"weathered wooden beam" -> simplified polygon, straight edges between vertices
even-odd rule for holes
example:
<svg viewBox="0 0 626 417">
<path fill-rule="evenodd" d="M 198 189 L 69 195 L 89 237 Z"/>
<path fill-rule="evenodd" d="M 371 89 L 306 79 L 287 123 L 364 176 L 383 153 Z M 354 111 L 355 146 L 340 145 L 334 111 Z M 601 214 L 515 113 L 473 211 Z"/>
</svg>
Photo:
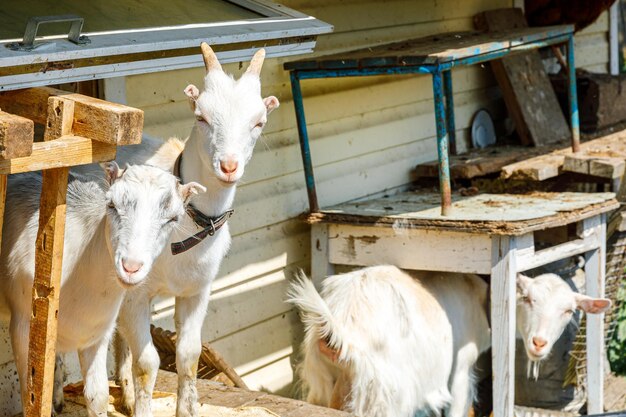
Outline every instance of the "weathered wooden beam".
<svg viewBox="0 0 626 417">
<path fill-rule="evenodd" d="M 83 137 L 72 136 L 70 135 L 52 141 L 35 143 L 33 145 L 33 151 L 31 155 L 27 157 L 7 160 L 0 159 L 0 174 L 11 174 L 64 167 L 68 167 L 112 160 L 115 159 L 116 151 L 116 146 L 91 140 Z"/>
<path fill-rule="evenodd" d="M 141 138 L 143 126 L 143 111 L 130 107 L 74 93 L 67 92 L 48 87 L 40 87 L 21 90 L 0 92 L 0 108 L 8 112 L 22 116 L 44 125 L 48 123 L 48 97 L 57 96 L 74 102 L 75 107 L 72 130 L 73 134 L 106 143 L 120 145 L 137 144 L 141 142 Z"/>
<path fill-rule="evenodd" d="M 34 135 L 34 125 L 33 121 L 23 117 L 0 111 L 0 158 L 7 159 L 27 156 L 31 154 Z"/>
<path fill-rule="evenodd" d="M 22 394 L 25 417 L 46 417 L 51 415 L 57 333 L 59 301 L 61 282 L 66 210 L 66 198 L 69 168 L 46 169 L 42 173 L 42 187 L 39 216 L 39 225 L 35 250 L 35 272 L 32 293 L 32 312 L 29 339 L 27 392 Z M 48 102 L 48 113 L 53 112 L 58 116 L 52 118 L 48 127 L 60 135 L 66 135 L 71 133 L 75 102 L 58 97 L 51 97 Z M 53 139 L 50 134 L 46 139 Z"/>
<path fill-rule="evenodd" d="M 1 249 L 2 237 L 2 232 L 4 216 L 5 208 L 6 197 L 7 183 L 7 175 L 0 174 L 0 247 Z"/>
<path fill-rule="evenodd" d="M 612 179 L 622 177 L 626 167 L 626 161 L 622 158 L 609 157 L 579 154 L 571 154 L 564 157 L 563 170 L 566 171 Z"/>
</svg>

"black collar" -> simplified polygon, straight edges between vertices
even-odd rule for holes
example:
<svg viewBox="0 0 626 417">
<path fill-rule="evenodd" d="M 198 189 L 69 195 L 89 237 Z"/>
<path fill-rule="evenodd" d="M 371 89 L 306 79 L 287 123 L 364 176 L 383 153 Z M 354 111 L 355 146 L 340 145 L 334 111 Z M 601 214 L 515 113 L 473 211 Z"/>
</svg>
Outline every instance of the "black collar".
<svg viewBox="0 0 626 417">
<path fill-rule="evenodd" d="M 182 241 L 171 244 L 171 251 L 173 256 L 182 253 L 192 248 L 198 244 L 208 236 L 213 236 L 228 220 L 235 211 L 231 209 L 216 217 L 211 217 L 207 216 L 190 204 L 186 207 L 186 212 L 198 227 L 202 228 L 201 231 Z M 173 174 L 182 180 L 180 171 L 180 167 L 182 158 L 182 152 L 174 163 Z"/>
</svg>

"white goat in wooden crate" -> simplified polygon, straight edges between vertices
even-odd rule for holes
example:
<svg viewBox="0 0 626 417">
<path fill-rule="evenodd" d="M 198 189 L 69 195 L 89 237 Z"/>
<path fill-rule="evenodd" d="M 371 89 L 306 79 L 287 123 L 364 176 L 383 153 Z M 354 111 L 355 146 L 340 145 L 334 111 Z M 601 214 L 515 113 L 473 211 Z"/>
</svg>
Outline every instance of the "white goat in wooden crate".
<svg viewBox="0 0 626 417">
<path fill-rule="evenodd" d="M 191 195 L 206 189 L 195 182 L 181 186 L 175 176 L 159 168 L 137 165 L 121 170 L 115 162 L 105 164 L 107 182 L 99 178 L 92 180 L 71 176 L 68 186 L 63 268 L 61 282 L 57 347 L 58 352 L 78 351 L 85 387 L 85 397 L 89 416 L 105 416 L 108 404 L 108 385 L 106 365 L 107 349 L 125 290 L 143 283 L 156 259 L 185 214 L 185 204 Z M 26 398 L 27 360 L 31 311 L 31 298 L 35 264 L 35 247 L 38 225 L 41 176 L 37 174 L 24 174 L 9 177 L 6 214 L 0 258 L 0 290 L 10 314 L 10 335 L 22 392 L 22 399 Z M 62 386 L 56 386 L 54 409 L 62 409 Z"/>
<path fill-rule="evenodd" d="M 159 364 L 159 356 L 150 336 L 150 302 L 155 296 L 176 297 L 175 323 L 177 335 L 176 362 L 178 381 L 177 417 L 198 416 L 197 392 L 195 385 L 197 365 L 201 349 L 201 331 L 208 305 L 211 285 L 229 248 L 231 239 L 227 222 L 201 239 L 187 239 L 202 229 L 208 231 L 212 226 L 197 227 L 198 214 L 215 222 L 226 216 L 233 203 L 236 187 L 271 111 L 280 105 L 275 96 L 261 97 L 260 72 L 266 52 L 259 50 L 254 56 L 246 72 L 237 80 L 224 72 L 216 56 L 208 45 L 202 43 L 202 50 L 207 72 L 203 91 L 192 85 L 184 89 L 197 120 L 186 142 L 174 139 L 165 142 L 145 137 L 140 145 L 120 149 L 118 162 L 147 163 L 178 172 L 181 179 L 198 181 L 207 187 L 208 192 L 194 200 L 195 219 L 184 215 L 182 228 L 171 237 L 174 242 L 187 240 L 187 244 L 177 247 L 194 247 L 176 255 L 168 251 L 163 253 L 156 262 L 146 284 L 127 295 L 120 311 L 117 350 L 118 380 L 123 388 L 123 405 L 127 413 L 140 417 L 151 416 L 151 399 Z"/>
<path fill-rule="evenodd" d="M 392 266 L 375 266 L 325 278 L 320 295 L 310 280 L 303 276 L 290 287 L 289 300 L 300 309 L 305 326 L 304 359 L 300 369 L 309 402 L 346 410 L 360 417 L 413 417 L 416 412 L 439 414 L 445 410 L 448 417 L 465 417 L 473 397 L 472 369 L 480 353 L 490 348 L 491 338 L 487 315 L 487 284 L 477 275 L 428 272 L 404 271 Z M 529 360 L 537 362 L 546 357 L 578 308 L 590 313 L 602 313 L 611 306 L 608 299 L 595 299 L 573 292 L 561 278 L 553 274 L 544 274 L 534 279 L 518 275 L 517 327 L 525 344 Z"/>
</svg>

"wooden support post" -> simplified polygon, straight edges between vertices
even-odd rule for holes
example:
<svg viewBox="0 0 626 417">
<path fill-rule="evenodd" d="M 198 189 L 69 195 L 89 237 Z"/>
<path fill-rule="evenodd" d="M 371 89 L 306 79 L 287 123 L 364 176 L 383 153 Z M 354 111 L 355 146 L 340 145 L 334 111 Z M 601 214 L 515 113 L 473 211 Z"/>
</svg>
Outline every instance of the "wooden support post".
<svg viewBox="0 0 626 417">
<path fill-rule="evenodd" d="M 590 314 L 586 316 L 587 322 L 586 330 L 587 346 L 587 393 L 588 399 L 587 414 L 599 414 L 604 412 L 603 403 L 604 392 L 603 388 L 604 374 L 604 314 Z M 586 282 L 585 286 L 587 295 L 593 297 L 604 297 L 605 282 L 606 230 L 605 213 L 588 219 L 583 222 L 583 233 L 589 234 L 596 233 L 600 240 L 600 248 L 591 251 L 586 254 L 585 273 Z"/>
<path fill-rule="evenodd" d="M 39 223 L 35 252 L 35 272 L 32 295 L 32 312 L 29 342 L 27 392 L 22 393 L 25 417 L 49 417 L 51 413 L 54 373 L 60 286 L 61 282 L 64 233 L 65 229 L 66 197 L 69 168 L 56 168 L 43 171 L 41 200 L 40 204 Z M 58 97 L 49 97 L 48 102 L 48 121 L 45 139 L 52 140 L 53 136 L 49 131 L 59 136 L 71 134 L 74 115 L 74 102 Z"/>
<path fill-rule="evenodd" d="M 491 239 L 493 243 L 492 252 L 491 293 L 492 349 L 493 384 L 493 417 L 514 417 L 515 347 L 516 288 L 516 238 L 512 236 L 495 236 Z"/>
<path fill-rule="evenodd" d="M 311 226 L 311 278 L 319 291 L 322 280 L 328 276 L 334 274 L 334 268 L 329 259 L 329 245 L 328 224 L 319 223 Z"/>
</svg>

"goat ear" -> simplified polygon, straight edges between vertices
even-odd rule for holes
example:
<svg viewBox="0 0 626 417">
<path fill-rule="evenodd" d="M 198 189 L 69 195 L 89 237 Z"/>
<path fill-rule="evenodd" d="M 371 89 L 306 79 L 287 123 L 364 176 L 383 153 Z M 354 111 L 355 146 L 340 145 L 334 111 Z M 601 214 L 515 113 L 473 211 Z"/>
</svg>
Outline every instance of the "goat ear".
<svg viewBox="0 0 626 417">
<path fill-rule="evenodd" d="M 610 308 L 612 304 L 611 300 L 602 298 L 594 298 L 584 295 L 580 294 L 576 294 L 575 298 L 576 302 L 577 308 L 591 314 L 598 314 L 606 312 Z"/>
<path fill-rule="evenodd" d="M 192 196 L 197 194 L 206 192 L 206 188 L 200 184 L 196 182 L 190 182 L 186 184 L 178 184 L 178 191 L 186 204 Z"/>
<path fill-rule="evenodd" d="M 274 96 L 270 96 L 263 99 L 268 114 L 272 112 L 275 108 L 278 108 L 280 104 L 278 99 Z"/>
<path fill-rule="evenodd" d="M 198 99 L 199 95 L 199 90 L 195 85 L 191 84 L 184 89 L 184 94 L 188 97 L 188 101 L 193 111 L 196 107 L 196 100 Z"/>
<path fill-rule="evenodd" d="M 520 273 L 518 273 L 516 278 L 517 294 L 523 296 L 527 294 L 529 284 L 532 282 L 532 278 L 531 278 Z"/>
<path fill-rule="evenodd" d="M 106 162 L 101 164 L 101 165 L 105 173 L 105 177 L 109 185 L 112 185 L 116 180 L 122 176 L 124 172 L 115 161 Z"/>
</svg>

